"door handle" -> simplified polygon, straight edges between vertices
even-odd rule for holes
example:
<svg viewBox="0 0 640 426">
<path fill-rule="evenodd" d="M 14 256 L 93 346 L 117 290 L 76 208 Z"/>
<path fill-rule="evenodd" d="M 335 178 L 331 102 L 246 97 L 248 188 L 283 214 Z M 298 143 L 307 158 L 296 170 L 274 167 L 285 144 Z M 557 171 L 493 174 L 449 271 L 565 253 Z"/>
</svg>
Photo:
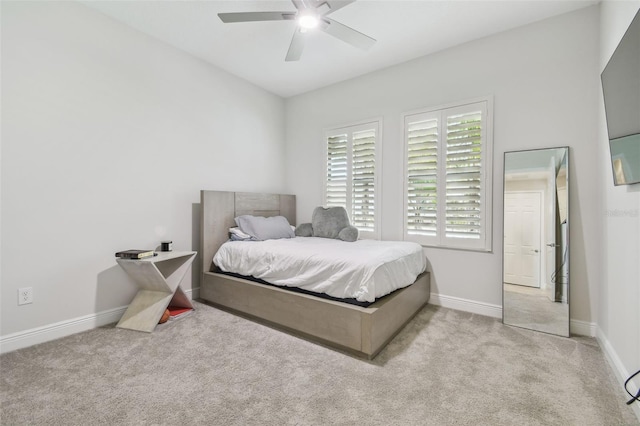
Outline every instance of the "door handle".
<svg viewBox="0 0 640 426">
<path fill-rule="evenodd" d="M 554 243 L 549 243 L 551 244 L 545 244 L 549 247 L 555 247 L 558 245 Z"/>
<path fill-rule="evenodd" d="M 537 249 L 532 250 L 536 253 L 537 253 L 540 251 Z"/>
</svg>

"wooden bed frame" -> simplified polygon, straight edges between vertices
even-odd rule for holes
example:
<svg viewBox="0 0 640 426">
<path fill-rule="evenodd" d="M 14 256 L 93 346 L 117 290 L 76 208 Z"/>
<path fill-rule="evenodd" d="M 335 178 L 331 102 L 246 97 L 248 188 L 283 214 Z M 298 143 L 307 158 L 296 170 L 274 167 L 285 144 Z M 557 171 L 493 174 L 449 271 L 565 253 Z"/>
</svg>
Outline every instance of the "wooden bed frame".
<svg viewBox="0 0 640 426">
<path fill-rule="evenodd" d="M 235 226 L 234 217 L 244 214 L 268 217 L 282 215 L 292 224 L 296 224 L 296 212 L 295 195 L 289 195 L 214 191 L 202 190 L 201 195 L 201 245 L 202 275 L 200 291 L 200 298 L 213 306 L 312 341 L 362 357 L 371 359 L 427 304 L 430 294 L 430 281 L 428 272 L 421 274 L 413 284 L 380 299 L 366 308 L 295 292 L 219 273 L 212 260 L 219 247 L 228 239 L 228 228 Z"/>
</svg>

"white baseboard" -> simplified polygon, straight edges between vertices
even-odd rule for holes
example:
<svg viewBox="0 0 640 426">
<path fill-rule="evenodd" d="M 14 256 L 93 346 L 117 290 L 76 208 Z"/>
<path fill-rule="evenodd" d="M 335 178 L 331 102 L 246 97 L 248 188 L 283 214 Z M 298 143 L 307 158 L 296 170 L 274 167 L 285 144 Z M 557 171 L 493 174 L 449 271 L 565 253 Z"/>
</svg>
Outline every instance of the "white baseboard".
<svg viewBox="0 0 640 426">
<path fill-rule="evenodd" d="M 58 339 L 67 336 L 109 324 L 119 321 L 127 307 L 125 306 L 93 314 L 27 330 L 0 337 L 0 353 L 5 353 L 37 344 Z"/>
<path fill-rule="evenodd" d="M 596 331 L 597 327 L 596 323 L 591 323 L 584 321 L 572 319 L 570 321 L 570 333 L 573 335 L 578 335 L 592 337 L 596 337 Z"/>
<path fill-rule="evenodd" d="M 502 318 L 502 306 L 466 299 L 434 293 L 431 293 L 429 303 L 435 305 L 453 309 L 477 314 L 497 318 Z M 570 330 L 571 334 L 587 336 L 592 337 L 596 337 L 596 324 L 572 319 L 570 322 Z"/>
<path fill-rule="evenodd" d="M 435 293 L 431 293 L 429 303 L 435 305 L 453 309 L 477 314 L 497 318 L 502 318 L 502 307 L 498 305 L 494 305 L 482 302 L 475 301 L 451 296 L 443 295 Z"/>
<path fill-rule="evenodd" d="M 114 323 L 120 320 L 125 311 L 128 306 L 124 306 L 64 321 L 19 332 L 0 337 L 0 354 L 6 353 L 34 345 L 54 340 L 74 334 L 110 324 Z M 199 288 L 184 291 L 187 296 L 192 299 L 192 295 L 199 295 Z"/>
<path fill-rule="evenodd" d="M 621 386 L 624 386 L 624 383 L 631 374 L 624 366 L 613 347 L 608 340 L 600 327 L 596 327 L 597 330 L 596 337 L 604 353 L 606 358 L 613 370 Z M 635 394 L 640 387 L 640 380 L 632 380 L 627 386 L 630 391 Z M 636 416 L 640 421 L 640 404 L 636 401 L 630 405 Z"/>
</svg>

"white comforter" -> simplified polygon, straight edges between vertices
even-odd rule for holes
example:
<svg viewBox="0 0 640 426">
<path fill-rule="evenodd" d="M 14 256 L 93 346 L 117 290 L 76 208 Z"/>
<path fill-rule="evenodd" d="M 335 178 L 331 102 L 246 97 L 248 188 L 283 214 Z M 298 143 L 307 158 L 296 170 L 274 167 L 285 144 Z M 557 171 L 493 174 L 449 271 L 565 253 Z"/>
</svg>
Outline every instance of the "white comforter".
<svg viewBox="0 0 640 426">
<path fill-rule="evenodd" d="M 418 275 L 426 269 L 426 260 L 421 246 L 412 242 L 361 240 L 350 242 L 325 238 L 305 237 L 262 241 L 231 241 L 224 243 L 214 257 L 213 261 L 221 270 L 261 279 L 275 285 L 295 287 L 319 293 L 324 293 L 337 298 L 353 298 L 363 302 L 372 302 L 376 299 L 413 283 Z"/>
</svg>

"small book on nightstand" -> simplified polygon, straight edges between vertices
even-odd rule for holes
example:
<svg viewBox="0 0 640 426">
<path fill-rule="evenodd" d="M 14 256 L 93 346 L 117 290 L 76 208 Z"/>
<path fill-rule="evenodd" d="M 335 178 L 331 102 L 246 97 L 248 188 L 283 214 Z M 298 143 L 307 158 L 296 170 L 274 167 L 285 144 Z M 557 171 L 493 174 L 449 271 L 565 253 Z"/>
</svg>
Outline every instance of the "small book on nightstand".
<svg viewBox="0 0 640 426">
<path fill-rule="evenodd" d="M 155 252 L 152 250 L 143 250 L 131 249 L 123 251 L 115 253 L 115 256 L 119 258 L 126 259 L 140 259 L 154 256 Z"/>
</svg>

